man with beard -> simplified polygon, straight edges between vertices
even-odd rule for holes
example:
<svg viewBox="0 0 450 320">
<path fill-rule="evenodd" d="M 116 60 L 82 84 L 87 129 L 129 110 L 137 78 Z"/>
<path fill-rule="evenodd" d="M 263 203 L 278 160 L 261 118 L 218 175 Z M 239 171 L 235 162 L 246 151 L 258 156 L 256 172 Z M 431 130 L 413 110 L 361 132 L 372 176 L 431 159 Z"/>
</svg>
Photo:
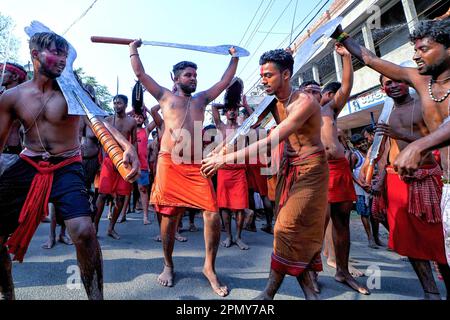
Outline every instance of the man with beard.
<svg viewBox="0 0 450 320">
<path fill-rule="evenodd" d="M 138 79 L 153 97 L 158 101 L 163 115 L 165 128 L 163 132 L 157 166 L 156 178 L 152 188 L 151 203 L 155 205 L 155 210 L 162 215 L 161 226 L 161 232 L 164 254 L 164 269 L 157 281 L 163 286 L 173 286 L 174 274 L 174 267 L 172 257 L 176 230 L 180 219 L 187 208 L 194 208 L 203 210 L 205 229 L 205 243 L 206 255 L 203 273 L 210 283 L 214 292 L 222 297 L 228 295 L 228 288 L 219 281 L 215 271 L 215 260 L 220 239 L 220 221 L 215 193 L 210 179 L 206 179 L 201 176 L 198 161 L 203 158 L 202 137 L 203 122 L 206 106 L 220 95 L 229 85 L 235 74 L 239 59 L 235 55 L 235 49 L 230 47 L 231 61 L 221 80 L 208 90 L 192 96 L 197 87 L 197 67 L 194 63 L 185 61 L 176 64 L 173 69 L 174 81 L 177 88 L 175 93 L 168 89 L 160 86 L 153 78 L 146 74 L 138 53 L 138 48 L 142 45 L 142 41 L 136 40 L 130 44 L 130 57 L 132 67 Z"/>
<path fill-rule="evenodd" d="M 396 81 L 400 81 L 413 87 L 419 95 L 424 122 L 430 132 L 435 132 L 449 115 L 450 103 L 449 99 L 450 93 L 450 19 L 439 21 L 423 21 L 419 23 L 411 36 L 415 52 L 413 59 L 417 64 L 417 68 L 411 68 L 403 67 L 381 59 L 350 37 L 339 27 L 333 35 L 338 41 L 342 42 L 351 53 L 368 66 L 389 78 Z M 442 200 L 443 223 L 445 236 L 447 262 L 450 263 L 450 208 L 444 209 L 450 198 L 449 172 L 449 148 L 441 148 L 441 156 L 444 180 L 444 186 Z M 422 143 L 413 143 L 411 147 L 406 147 L 404 156 L 399 157 L 398 164 L 401 175 L 409 172 L 404 168 L 417 168 L 417 163 L 413 163 L 418 157 L 416 146 Z"/>
<path fill-rule="evenodd" d="M 22 261 L 32 237 L 47 209 L 49 201 L 56 205 L 56 209 L 62 216 L 75 246 L 82 279 L 89 299 L 103 299 L 103 289 L 102 262 L 100 247 L 96 238 L 91 218 L 92 213 L 84 185 L 81 160 L 79 136 L 80 116 L 71 116 L 67 114 L 68 106 L 56 80 L 62 73 L 65 67 L 69 49 L 69 45 L 65 39 L 53 33 L 44 32 L 33 35 L 29 43 L 34 70 L 33 79 L 5 92 L 0 98 L 0 149 L 4 146 L 9 131 L 14 120 L 20 120 L 24 128 L 24 149 L 19 160 L 6 170 L 0 178 L 0 258 L 0 299 L 14 299 L 14 287 L 12 277 L 12 263 L 8 252 L 15 254 L 14 260 Z M 132 146 L 111 128 L 114 137 L 125 150 L 124 159 L 127 165 L 131 164 L 132 169 L 127 178 L 131 181 L 136 178 L 138 167 L 137 156 Z"/>
<path fill-rule="evenodd" d="M 110 195 L 114 197 L 114 208 L 112 216 L 108 226 L 107 235 L 119 241 L 120 237 L 114 229 L 125 202 L 125 197 L 131 193 L 132 189 L 132 184 L 122 178 L 112 161 L 106 154 L 101 166 L 99 185 L 99 195 L 96 204 L 97 210 L 94 223 L 97 233 L 101 216 L 103 212 L 107 196 Z M 128 98 L 123 95 L 118 95 L 113 99 L 115 114 L 104 120 L 121 133 L 126 140 L 127 140 L 138 150 L 136 146 L 136 133 L 137 125 L 135 120 L 131 117 L 127 116 L 126 109 L 128 102 Z"/>
<path fill-rule="evenodd" d="M 386 191 L 387 217 L 390 228 L 389 241 L 389 247 L 399 254 L 408 258 L 421 283 L 426 299 L 440 299 L 439 291 L 433 277 L 430 261 L 436 261 L 449 293 L 450 269 L 446 262 L 440 203 L 442 192 L 442 184 L 441 179 L 442 171 L 431 152 L 425 156 L 418 171 L 404 180 L 394 170 L 392 165 L 401 151 L 410 143 L 419 139 L 429 133 L 422 116 L 422 110 L 418 99 L 410 95 L 408 85 L 402 82 L 396 81 L 382 75 L 380 81 L 386 94 L 394 100 L 394 106 L 389 119 L 389 124 L 377 124 L 377 131 L 388 137 L 384 152 L 387 156 L 386 175 L 385 181 Z"/>
<path fill-rule="evenodd" d="M 260 59 L 262 84 L 269 95 L 275 95 L 277 99 L 276 104 L 260 116 L 261 120 L 271 111 L 278 125 L 272 130 L 270 136 L 262 139 L 246 148 L 226 155 L 215 155 L 203 161 L 202 171 L 205 176 L 210 176 L 225 165 L 259 154 L 266 155 L 268 149 L 278 148 L 279 141 L 285 141 L 286 145 L 277 186 L 276 205 L 278 213 L 274 230 L 274 248 L 271 260 L 271 270 L 266 288 L 257 299 L 273 299 L 286 275 L 295 276 L 307 299 L 317 299 L 310 271 L 322 271 L 321 255 L 327 206 L 328 166 L 324 148 L 320 138 L 321 121 L 320 104 L 312 95 L 294 89 L 290 82 L 293 72 L 294 59 L 291 54 L 283 50 L 279 49 L 264 53 Z"/>
<path fill-rule="evenodd" d="M 8 137 L 5 146 L 0 154 L 0 176 L 6 168 L 6 167 L 15 162 L 18 158 L 18 156 L 22 150 L 20 130 L 21 125 L 19 120 L 14 121 L 12 126 Z M 27 73 L 22 66 L 12 63 L 6 63 L 6 65 L 0 63 L 0 70 L 4 70 L 3 81 L 0 85 L 0 95 L 6 90 L 11 89 L 26 81 L 27 77 Z"/>
<path fill-rule="evenodd" d="M 249 250 L 248 246 L 241 238 L 245 218 L 244 209 L 248 207 L 248 186 L 246 174 L 246 164 L 230 164 L 218 171 L 217 178 L 217 201 L 223 219 L 227 237 L 221 244 L 226 248 L 231 247 L 234 242 L 241 250 Z M 212 109 L 213 117 L 216 127 L 221 133 L 224 140 L 233 135 L 239 127 L 237 120 L 238 115 L 241 104 L 241 98 L 243 91 L 243 85 L 242 80 L 238 78 L 234 82 L 227 90 L 225 94 L 225 101 L 224 105 L 213 104 Z M 234 212 L 236 216 L 236 239 L 232 238 L 231 216 Z M 219 108 L 222 108 L 228 122 L 223 123 L 220 117 Z"/>
</svg>

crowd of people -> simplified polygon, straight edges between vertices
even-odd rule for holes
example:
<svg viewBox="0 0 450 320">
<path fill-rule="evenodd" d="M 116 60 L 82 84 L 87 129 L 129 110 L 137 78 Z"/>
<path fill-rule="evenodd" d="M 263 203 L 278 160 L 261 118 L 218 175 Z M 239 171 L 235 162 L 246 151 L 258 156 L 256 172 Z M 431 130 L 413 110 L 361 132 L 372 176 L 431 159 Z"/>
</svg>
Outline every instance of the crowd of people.
<svg viewBox="0 0 450 320">
<path fill-rule="evenodd" d="M 154 211 L 160 232 L 154 239 L 162 243 L 164 262 L 157 282 L 164 287 L 174 286 L 175 266 L 172 258 L 176 240 L 187 241 L 180 233 L 184 215 L 189 217 L 189 231 L 197 231 L 195 216 L 202 213 L 204 224 L 205 258 L 203 273 L 217 296 L 226 297 L 230 290 L 217 276 L 215 263 L 220 244 L 225 250 L 235 244 L 242 250 L 251 250 L 243 237 L 253 235 L 243 230 L 257 232 L 256 219 L 259 214 L 267 223 L 260 229 L 273 236 L 274 242 L 267 285 L 257 299 L 274 299 L 286 275 L 295 276 L 307 299 L 319 299 L 323 253 L 328 265 L 336 269 L 335 280 L 364 295 L 370 294 L 369 289 L 356 280 L 362 273 L 350 264 L 350 216 L 354 209 L 360 216 L 371 249 L 387 246 L 380 238 L 379 224 L 389 232 L 388 248 L 408 258 L 428 299 L 441 299 L 433 274 L 433 266 L 445 284 L 448 299 L 450 287 L 450 207 L 448 203 L 448 145 L 450 141 L 450 124 L 446 120 L 450 115 L 450 20 L 422 21 L 411 36 L 418 68 L 406 68 L 381 59 L 354 40 L 339 27 L 333 35 L 336 53 L 342 58 L 342 81 L 329 83 L 324 86 L 314 81 L 305 81 L 297 90 L 292 84 L 294 58 L 289 50 L 277 49 L 266 52 L 260 57 L 261 81 L 268 95 L 276 97 L 253 124 L 254 142 L 242 133 L 242 122 L 254 112 L 243 95 L 243 81 L 235 77 L 239 59 L 233 46 L 229 49 L 231 60 L 221 79 L 207 90 L 197 93 L 197 64 L 185 60 L 172 67 L 174 86 L 169 89 L 162 87 L 145 70 L 139 55 L 140 39 L 129 44 L 132 70 L 139 82 L 159 103 L 152 108 L 135 108 L 127 114 L 128 98 L 125 94 L 113 98 L 114 114 L 101 120 L 123 152 L 123 161 L 129 170 L 127 177 L 122 175 L 102 147 L 87 117 L 67 116 L 67 104 L 56 80 L 65 68 L 70 47 L 65 39 L 53 33 L 38 33 L 29 40 L 34 70 L 33 78 L 27 82 L 27 72 L 19 65 L 7 62 L 0 98 L 0 232 L 0 299 L 14 299 L 11 254 L 22 263 L 34 232 L 44 218 L 51 222 L 49 239 L 42 247 L 50 250 L 57 241 L 75 246 L 82 279 L 89 299 L 103 299 L 103 272 L 101 248 L 97 238 L 100 220 L 108 203 L 110 208 L 107 236 L 121 241 L 115 225 L 127 221 L 127 213 L 141 208 L 144 226 L 151 223 Z M 379 73 L 381 89 L 395 102 L 388 122 L 369 125 L 359 133 L 348 135 L 337 127 L 337 118 L 351 96 L 354 75 L 352 56 Z M 372 181 L 368 181 L 374 139 L 382 139 Z M 224 91 L 225 95 L 223 104 L 212 104 L 213 124 L 203 127 L 206 109 Z M 264 129 L 263 121 L 269 113 L 275 118 L 276 126 Z M 80 82 L 80 86 L 97 102 L 94 88 Z M 276 173 L 265 175 L 263 168 L 277 167 Z M 240 138 L 234 145 L 226 144 L 236 135 Z M 60 235 L 56 238 L 56 224 L 62 225 Z M 232 231 L 233 215 L 236 223 L 235 237 Z M 418 93 L 410 95 L 410 86 Z"/>
</svg>

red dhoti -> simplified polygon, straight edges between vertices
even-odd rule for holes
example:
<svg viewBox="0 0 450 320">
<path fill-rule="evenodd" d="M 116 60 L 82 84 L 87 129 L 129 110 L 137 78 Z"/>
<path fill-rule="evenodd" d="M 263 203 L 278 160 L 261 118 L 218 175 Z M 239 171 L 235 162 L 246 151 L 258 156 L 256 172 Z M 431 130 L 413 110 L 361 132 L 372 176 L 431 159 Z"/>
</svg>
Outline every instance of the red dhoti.
<svg viewBox="0 0 450 320">
<path fill-rule="evenodd" d="M 428 185 L 434 184 L 434 189 L 421 188 L 420 193 L 410 187 L 418 184 L 413 183 L 409 184 L 401 180 L 399 176 L 392 167 L 387 167 L 387 196 L 388 206 L 387 211 L 390 230 L 389 239 L 389 247 L 401 255 L 417 259 L 435 261 L 442 264 L 446 263 L 442 222 L 436 216 L 432 217 L 429 213 L 429 208 L 424 207 L 417 212 L 417 207 L 410 205 L 421 201 L 417 197 L 424 199 L 433 199 L 435 192 L 442 194 L 442 186 L 438 185 L 440 175 L 428 175 L 429 182 Z M 433 203 L 429 203 L 425 206 L 434 207 Z M 439 208 L 439 200 L 436 200 L 437 207 Z M 425 178 L 421 180 L 427 184 Z M 438 222 L 431 222 L 431 220 L 438 220 Z"/>
<path fill-rule="evenodd" d="M 346 158 L 342 158 L 335 160 L 328 160 L 329 169 L 330 175 L 329 174 L 328 197 L 328 202 L 331 203 L 350 202 L 356 201 L 356 195 L 354 187 L 352 175 L 349 163 Z"/>
<path fill-rule="evenodd" d="M 217 199 L 218 207 L 221 208 L 233 210 L 242 210 L 248 207 L 248 187 L 246 175 L 245 165 L 228 165 L 223 169 L 218 170 L 217 181 Z"/>
<path fill-rule="evenodd" d="M 324 233 L 323 233 L 327 208 L 328 167 L 325 154 L 323 152 L 304 159 L 291 159 L 279 176 L 276 199 L 278 210 L 278 215 L 274 229 L 274 250 L 271 260 L 271 268 L 280 273 L 298 276 L 306 269 L 322 271 L 321 253 Z"/>
<path fill-rule="evenodd" d="M 126 196 L 130 194 L 132 190 L 132 185 L 123 179 L 120 174 L 115 167 L 112 161 L 109 157 L 105 157 L 102 163 L 99 181 L 99 193 L 104 194 Z"/>
<path fill-rule="evenodd" d="M 268 192 L 267 183 L 267 177 L 269 176 L 263 175 L 262 176 L 261 171 L 265 166 L 258 164 L 254 165 L 248 165 L 247 167 L 248 169 L 247 174 L 248 188 L 254 190 L 252 191 L 258 192 L 263 198 L 263 196 L 267 196 Z"/>
<path fill-rule="evenodd" d="M 152 189 L 150 203 L 154 205 L 156 212 L 167 215 L 173 215 L 178 214 L 187 208 L 191 208 L 214 212 L 218 212 L 216 197 L 211 180 L 203 177 L 200 172 L 201 165 L 193 164 L 175 164 L 171 158 L 171 154 L 167 153 L 160 153 L 158 157 L 157 166 L 157 174 Z"/>
</svg>

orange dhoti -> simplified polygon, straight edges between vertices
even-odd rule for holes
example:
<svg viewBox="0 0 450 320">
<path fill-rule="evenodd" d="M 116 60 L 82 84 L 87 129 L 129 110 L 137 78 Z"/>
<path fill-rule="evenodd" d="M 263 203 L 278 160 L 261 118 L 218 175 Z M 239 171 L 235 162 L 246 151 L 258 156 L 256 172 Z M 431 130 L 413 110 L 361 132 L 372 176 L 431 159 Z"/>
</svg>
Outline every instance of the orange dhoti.
<svg viewBox="0 0 450 320">
<path fill-rule="evenodd" d="M 328 191 L 328 203 L 352 202 L 357 200 L 353 182 L 352 174 L 348 160 L 345 157 L 340 159 L 332 160 L 328 160 L 329 170 L 330 173 Z"/>
<path fill-rule="evenodd" d="M 191 208 L 214 212 L 218 212 L 216 197 L 211 180 L 203 177 L 200 172 L 201 165 L 193 164 L 175 164 L 171 158 L 171 154 L 167 153 L 160 153 L 158 157 L 156 177 L 152 189 L 150 203 L 154 205 L 156 212 L 167 215 L 172 215 L 177 214 L 186 208 Z"/>
<path fill-rule="evenodd" d="M 218 170 L 217 179 L 217 199 L 218 207 L 235 211 L 239 210 L 243 210 L 249 206 L 248 201 L 248 187 L 245 166 L 239 165 L 228 165 L 223 169 Z"/>
<path fill-rule="evenodd" d="M 274 230 L 274 250 L 271 260 L 271 268 L 279 273 L 298 276 L 307 269 L 318 271 L 322 271 L 321 253 L 324 234 L 324 229 L 327 207 L 327 190 L 329 174 L 325 153 L 321 152 L 312 156 L 302 159 L 289 159 L 285 169 L 281 169 L 277 186 L 276 202 L 278 209 L 278 215 Z"/>
<path fill-rule="evenodd" d="M 387 194 L 387 214 L 390 231 L 389 238 L 389 247 L 399 254 L 405 256 L 417 259 L 435 261 L 441 264 L 447 264 L 445 255 L 444 238 L 442 230 L 443 227 L 442 222 L 436 214 L 428 214 L 434 203 L 439 207 L 439 199 L 432 200 L 437 196 L 442 196 L 442 187 L 435 183 L 440 183 L 440 174 L 435 175 L 436 180 L 431 176 L 428 177 L 434 179 L 435 186 L 428 191 L 423 186 L 415 190 L 411 189 L 411 185 L 401 180 L 399 176 L 392 167 L 388 167 L 386 180 Z M 416 205 L 413 205 L 419 201 L 423 203 L 423 210 L 417 211 Z"/>
</svg>

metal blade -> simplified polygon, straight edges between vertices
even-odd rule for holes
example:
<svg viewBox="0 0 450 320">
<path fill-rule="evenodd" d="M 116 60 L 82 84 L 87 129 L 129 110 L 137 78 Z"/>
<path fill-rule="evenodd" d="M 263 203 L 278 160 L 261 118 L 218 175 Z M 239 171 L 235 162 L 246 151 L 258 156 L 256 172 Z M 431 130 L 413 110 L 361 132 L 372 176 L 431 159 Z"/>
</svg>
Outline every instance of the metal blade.
<svg viewBox="0 0 450 320">
<path fill-rule="evenodd" d="M 74 96 L 73 91 L 79 97 L 89 111 L 96 116 L 107 116 L 108 114 L 95 103 L 77 81 L 74 75 L 73 68 L 73 64 L 77 56 L 76 50 L 69 42 L 69 49 L 66 66 L 61 76 L 56 79 L 61 90 L 66 100 L 68 107 L 68 115 L 77 115 L 82 116 L 87 115 Z M 42 32 L 54 32 L 39 21 L 33 21 L 29 26 L 25 28 L 25 31 L 30 38 L 35 34 Z"/>
<path fill-rule="evenodd" d="M 331 20 L 316 30 L 302 45 L 297 52 L 295 56 L 294 65 L 294 74 L 298 72 L 313 56 L 322 46 L 326 46 L 331 39 L 331 35 L 335 32 L 338 26 L 342 23 L 343 17 L 338 17 Z"/>
<path fill-rule="evenodd" d="M 251 54 L 245 49 L 241 47 L 232 45 L 205 46 L 201 46 L 185 44 L 173 43 L 166 42 L 148 41 L 141 42 L 145 45 L 167 47 L 183 49 L 210 53 L 222 55 L 229 55 L 229 48 L 234 47 L 236 50 L 236 55 L 239 57 L 245 57 Z"/>
</svg>

